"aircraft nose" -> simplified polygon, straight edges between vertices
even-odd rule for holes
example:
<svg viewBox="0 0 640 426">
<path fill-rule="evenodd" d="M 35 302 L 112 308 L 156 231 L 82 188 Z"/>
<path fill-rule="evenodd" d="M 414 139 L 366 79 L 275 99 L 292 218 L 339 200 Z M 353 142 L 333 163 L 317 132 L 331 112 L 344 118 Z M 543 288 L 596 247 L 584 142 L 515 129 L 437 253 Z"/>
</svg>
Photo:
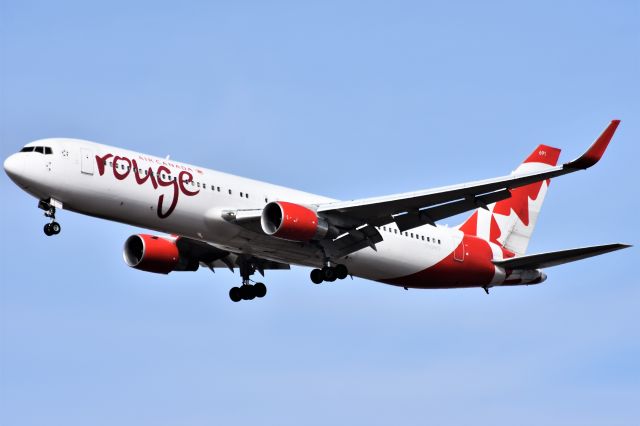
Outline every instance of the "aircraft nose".
<svg viewBox="0 0 640 426">
<path fill-rule="evenodd" d="M 24 171 L 24 156 L 17 154 L 13 154 L 7 158 L 4 162 L 3 166 L 8 176 L 13 180 L 20 177 Z"/>
</svg>

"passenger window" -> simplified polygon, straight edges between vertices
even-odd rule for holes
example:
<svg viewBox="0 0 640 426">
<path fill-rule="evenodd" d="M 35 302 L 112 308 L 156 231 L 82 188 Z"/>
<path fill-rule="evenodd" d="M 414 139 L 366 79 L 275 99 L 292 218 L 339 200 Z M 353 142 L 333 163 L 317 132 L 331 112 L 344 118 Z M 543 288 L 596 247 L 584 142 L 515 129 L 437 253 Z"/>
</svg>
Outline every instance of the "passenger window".
<svg viewBox="0 0 640 426">
<path fill-rule="evenodd" d="M 242 199 L 243 195 L 243 192 L 240 192 L 240 196 Z"/>
<path fill-rule="evenodd" d="M 219 186 L 217 188 L 218 193 L 219 192 L 221 191 L 221 190 Z"/>
<path fill-rule="evenodd" d="M 427 237 L 427 242 L 430 242 L 430 237 Z"/>
<path fill-rule="evenodd" d="M 438 244 L 441 244 L 441 240 L 439 238 L 438 240 Z"/>
<path fill-rule="evenodd" d="M 245 195 L 245 198 L 249 199 L 247 198 L 249 198 L 249 194 L 247 192 Z"/>
<path fill-rule="evenodd" d="M 228 191 L 229 195 L 233 194 L 232 193 L 232 191 L 230 188 Z"/>
<path fill-rule="evenodd" d="M 421 236 L 422 241 L 426 240 L 425 239 L 425 237 L 423 236 Z"/>
</svg>

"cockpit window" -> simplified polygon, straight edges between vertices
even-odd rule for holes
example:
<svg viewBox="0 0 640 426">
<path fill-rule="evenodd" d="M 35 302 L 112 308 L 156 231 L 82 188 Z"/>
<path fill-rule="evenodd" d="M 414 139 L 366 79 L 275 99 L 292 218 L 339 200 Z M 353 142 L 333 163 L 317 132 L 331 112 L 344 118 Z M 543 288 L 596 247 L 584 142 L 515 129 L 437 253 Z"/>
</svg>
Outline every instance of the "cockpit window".
<svg viewBox="0 0 640 426">
<path fill-rule="evenodd" d="M 39 146 L 36 147 L 32 146 L 27 146 L 29 147 L 24 147 L 19 151 L 22 152 L 35 152 L 48 155 L 53 153 L 51 147 L 47 147 Z"/>
</svg>

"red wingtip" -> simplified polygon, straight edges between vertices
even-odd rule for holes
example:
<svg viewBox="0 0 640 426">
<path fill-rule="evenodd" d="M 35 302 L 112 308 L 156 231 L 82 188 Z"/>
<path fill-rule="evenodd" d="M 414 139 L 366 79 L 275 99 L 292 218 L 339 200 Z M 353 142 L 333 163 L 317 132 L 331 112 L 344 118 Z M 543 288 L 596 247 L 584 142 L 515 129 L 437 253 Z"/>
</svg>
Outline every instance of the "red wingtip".
<svg viewBox="0 0 640 426">
<path fill-rule="evenodd" d="M 590 167 L 597 163 L 602 157 L 616 130 L 621 120 L 612 120 L 611 122 L 603 132 L 582 156 L 566 165 L 567 167 L 581 169 L 585 169 Z"/>
</svg>

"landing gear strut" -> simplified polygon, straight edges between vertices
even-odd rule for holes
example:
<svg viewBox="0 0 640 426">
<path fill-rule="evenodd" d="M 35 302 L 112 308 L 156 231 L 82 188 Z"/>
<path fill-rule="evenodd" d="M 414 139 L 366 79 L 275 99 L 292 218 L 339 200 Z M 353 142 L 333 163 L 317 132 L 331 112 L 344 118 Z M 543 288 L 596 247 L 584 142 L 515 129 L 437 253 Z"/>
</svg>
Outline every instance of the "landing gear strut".
<svg viewBox="0 0 640 426">
<path fill-rule="evenodd" d="M 45 217 L 50 218 L 51 222 L 44 225 L 44 228 L 43 228 L 45 235 L 50 236 L 59 234 L 61 230 L 61 227 L 59 223 L 55 221 L 55 216 L 56 208 L 47 201 L 41 200 L 38 205 L 39 208 L 45 211 L 44 213 Z"/>
<path fill-rule="evenodd" d="M 342 280 L 348 276 L 348 270 L 346 266 L 342 264 L 339 264 L 334 267 L 328 262 L 326 264 L 322 269 L 313 269 L 310 274 L 311 281 L 316 284 L 322 283 L 323 281 L 332 282 L 336 281 L 338 279 Z"/>
<path fill-rule="evenodd" d="M 248 261 L 240 262 L 240 271 L 242 278 L 242 285 L 239 287 L 234 287 L 230 289 L 229 294 L 230 299 L 234 302 L 238 302 L 242 300 L 252 300 L 256 298 L 261 298 L 265 296 L 267 292 L 267 288 L 265 284 L 260 282 L 253 284 L 251 284 L 250 276 L 255 272 L 255 266 Z"/>
</svg>

